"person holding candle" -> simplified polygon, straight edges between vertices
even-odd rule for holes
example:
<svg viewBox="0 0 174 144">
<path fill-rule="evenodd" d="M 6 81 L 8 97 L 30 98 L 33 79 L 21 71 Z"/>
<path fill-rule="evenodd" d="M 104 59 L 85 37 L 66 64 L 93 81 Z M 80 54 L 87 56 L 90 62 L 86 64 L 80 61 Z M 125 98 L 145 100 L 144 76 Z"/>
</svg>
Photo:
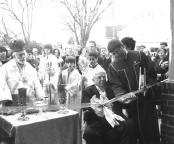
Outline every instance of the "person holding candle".
<svg viewBox="0 0 174 144">
<path fill-rule="evenodd" d="M 81 102 L 80 92 L 81 76 L 79 72 L 75 67 L 75 62 L 76 60 L 74 56 L 68 56 L 65 58 L 66 66 L 67 64 L 67 69 L 63 70 L 61 76 L 62 84 L 64 87 L 66 94 L 66 102 L 67 106 L 76 105 L 80 104 Z M 76 110 L 75 108 L 74 110 Z"/>
<path fill-rule="evenodd" d="M 45 56 L 40 60 L 39 70 L 38 72 L 39 78 L 43 87 L 45 94 L 45 95 L 51 99 L 53 100 L 50 100 L 50 103 L 54 103 L 54 97 L 57 93 L 58 77 L 60 72 L 60 68 L 59 68 L 57 63 L 57 59 L 52 53 L 52 51 L 53 49 L 51 44 L 46 44 L 44 47 Z"/>
</svg>

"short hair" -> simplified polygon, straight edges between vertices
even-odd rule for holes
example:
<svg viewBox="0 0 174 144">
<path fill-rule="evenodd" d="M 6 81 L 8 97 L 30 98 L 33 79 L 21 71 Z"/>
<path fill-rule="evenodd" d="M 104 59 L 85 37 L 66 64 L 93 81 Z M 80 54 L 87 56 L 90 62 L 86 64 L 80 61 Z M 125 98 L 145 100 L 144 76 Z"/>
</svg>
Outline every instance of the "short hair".
<svg viewBox="0 0 174 144">
<path fill-rule="evenodd" d="M 145 47 L 147 46 L 143 45 L 138 46 L 140 47 L 147 48 Z"/>
<path fill-rule="evenodd" d="M 116 39 L 111 39 L 113 40 L 110 40 L 107 47 L 109 52 L 112 53 L 115 49 L 120 48 L 124 46 L 122 42 L 120 40 Z"/>
<path fill-rule="evenodd" d="M 51 49 L 52 50 L 53 49 L 51 44 L 46 44 L 45 46 L 44 44 L 44 49 Z"/>
<path fill-rule="evenodd" d="M 53 50 L 53 54 L 55 54 L 56 49 L 57 50 L 60 56 L 60 50 L 57 48 Z"/>
<path fill-rule="evenodd" d="M 161 42 L 160 45 L 165 45 L 167 47 L 168 46 L 167 42 Z"/>
<path fill-rule="evenodd" d="M 0 52 L 6 52 L 7 54 L 7 49 L 5 47 L 1 46 L 0 47 Z"/>
<path fill-rule="evenodd" d="M 150 50 L 150 52 L 158 52 L 159 48 L 157 47 L 151 47 Z"/>
<path fill-rule="evenodd" d="M 96 42 L 92 40 L 90 41 L 89 42 L 89 43 L 93 43 L 96 48 Z"/>
<path fill-rule="evenodd" d="M 106 77 L 106 72 L 105 71 L 100 69 L 101 70 L 95 71 L 94 72 L 92 76 L 93 76 L 93 80 L 97 75 L 101 74 L 104 74 Z"/>
<path fill-rule="evenodd" d="M 125 45 L 126 49 L 130 50 L 134 50 L 135 48 L 136 41 L 131 37 L 125 37 L 120 41 Z"/>
<path fill-rule="evenodd" d="M 62 49 L 62 44 L 59 44 L 58 47 Z"/>
<path fill-rule="evenodd" d="M 163 48 L 159 49 L 158 50 L 157 52 L 159 53 L 162 49 L 166 55 L 167 52 L 167 49 Z"/>
<path fill-rule="evenodd" d="M 53 48 L 51 44 L 46 44 L 45 46 L 44 44 L 44 49 L 50 49 L 51 54 L 53 49 Z"/>
<path fill-rule="evenodd" d="M 65 61 L 66 63 L 70 62 L 71 63 L 76 63 L 76 58 L 73 56 L 66 56 Z"/>
<path fill-rule="evenodd" d="M 95 56 L 93 57 L 98 58 L 99 54 L 100 53 L 96 50 L 90 50 L 92 51 L 88 51 L 88 56 Z"/>
</svg>

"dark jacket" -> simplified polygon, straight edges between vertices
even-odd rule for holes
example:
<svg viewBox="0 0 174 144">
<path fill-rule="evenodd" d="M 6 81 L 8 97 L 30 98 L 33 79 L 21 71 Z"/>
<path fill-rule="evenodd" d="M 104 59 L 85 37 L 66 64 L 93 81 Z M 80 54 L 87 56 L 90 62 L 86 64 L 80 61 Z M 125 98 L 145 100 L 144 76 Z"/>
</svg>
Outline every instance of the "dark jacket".
<svg viewBox="0 0 174 144">
<path fill-rule="evenodd" d="M 105 70 L 107 72 L 109 65 L 111 62 L 111 58 L 108 58 L 99 56 L 98 59 L 98 64 L 102 66 Z"/>
<path fill-rule="evenodd" d="M 167 77 L 164 75 L 168 72 L 168 68 L 167 66 L 164 70 L 161 66 L 162 64 L 169 61 L 169 58 L 167 56 L 163 59 L 160 59 L 160 58 L 155 61 L 157 62 L 154 62 L 154 66 L 156 73 L 161 74 L 161 75 L 159 79 L 159 81 L 163 80 Z"/>
<path fill-rule="evenodd" d="M 91 98 L 92 98 L 95 94 L 97 98 L 100 98 L 100 95 L 95 85 L 92 85 L 83 90 L 82 101 L 82 103 L 89 103 Z M 87 108 L 89 109 L 85 109 L 84 120 L 86 120 L 88 122 L 94 121 L 99 118 L 98 117 L 96 114 L 95 114 L 93 109 L 91 108 Z M 121 105 L 119 103 L 115 102 L 114 104 L 113 102 L 113 112 L 123 117 L 125 117 L 122 112 Z M 105 89 L 106 91 L 106 95 L 108 99 L 110 99 L 114 98 L 114 94 L 112 90 L 108 84 L 107 85 Z"/>
</svg>

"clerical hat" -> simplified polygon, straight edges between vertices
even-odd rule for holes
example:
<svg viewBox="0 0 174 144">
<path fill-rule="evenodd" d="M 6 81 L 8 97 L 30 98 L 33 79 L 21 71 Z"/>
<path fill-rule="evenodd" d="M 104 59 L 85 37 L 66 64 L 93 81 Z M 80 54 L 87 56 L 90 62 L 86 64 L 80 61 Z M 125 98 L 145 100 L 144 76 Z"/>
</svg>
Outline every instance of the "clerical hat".
<svg viewBox="0 0 174 144">
<path fill-rule="evenodd" d="M 124 46 L 122 42 L 120 40 L 116 39 L 113 39 L 109 41 L 108 46 L 109 47 L 107 47 L 109 52 L 112 53 L 114 51 L 116 50 L 114 49 L 120 48 Z"/>
<path fill-rule="evenodd" d="M 10 43 L 10 48 L 12 51 L 13 52 L 19 52 L 25 50 L 25 44 L 23 40 L 19 39 L 17 40 L 15 40 Z"/>
</svg>

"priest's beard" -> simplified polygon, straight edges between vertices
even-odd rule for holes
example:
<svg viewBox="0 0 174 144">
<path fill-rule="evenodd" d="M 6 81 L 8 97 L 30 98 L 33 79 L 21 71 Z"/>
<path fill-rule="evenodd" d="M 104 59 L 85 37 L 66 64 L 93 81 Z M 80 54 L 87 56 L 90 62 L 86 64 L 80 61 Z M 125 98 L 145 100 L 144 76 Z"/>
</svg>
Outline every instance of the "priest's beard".
<svg viewBox="0 0 174 144">
<path fill-rule="evenodd" d="M 118 63 L 119 61 L 119 63 L 124 61 L 126 58 L 126 53 L 121 53 L 121 54 L 117 56 L 113 55 L 112 54 L 111 61 L 114 62 Z"/>
<path fill-rule="evenodd" d="M 16 62 L 22 67 L 25 65 L 26 61 L 25 59 L 20 60 L 20 59 L 15 58 Z"/>
</svg>

